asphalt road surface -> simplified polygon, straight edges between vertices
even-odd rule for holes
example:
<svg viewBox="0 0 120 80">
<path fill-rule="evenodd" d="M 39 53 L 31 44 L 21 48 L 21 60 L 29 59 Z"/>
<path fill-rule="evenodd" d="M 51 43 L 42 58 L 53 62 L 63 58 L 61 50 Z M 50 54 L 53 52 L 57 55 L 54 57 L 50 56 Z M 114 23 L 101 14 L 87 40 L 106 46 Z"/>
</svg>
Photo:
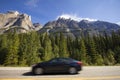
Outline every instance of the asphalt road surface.
<svg viewBox="0 0 120 80">
<path fill-rule="evenodd" d="M 29 80 L 56 80 L 57 77 L 57 80 L 120 80 L 120 66 L 86 66 L 88 67 L 83 67 L 83 70 L 79 72 L 80 73 L 74 75 L 66 74 L 52 74 L 36 75 L 32 75 L 31 72 L 31 68 L 29 67 L 0 67 L 0 80 L 20 80 L 18 79 L 23 80 L 21 79 L 26 80 L 26 79 Z"/>
</svg>

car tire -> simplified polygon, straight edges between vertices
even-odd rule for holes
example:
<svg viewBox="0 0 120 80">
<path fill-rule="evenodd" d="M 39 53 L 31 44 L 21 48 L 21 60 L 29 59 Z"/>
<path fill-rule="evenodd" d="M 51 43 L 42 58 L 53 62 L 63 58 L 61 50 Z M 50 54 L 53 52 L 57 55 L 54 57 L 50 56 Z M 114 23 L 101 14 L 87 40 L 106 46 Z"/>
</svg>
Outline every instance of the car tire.
<svg viewBox="0 0 120 80">
<path fill-rule="evenodd" d="M 76 74 L 77 73 L 77 69 L 74 67 L 70 67 L 69 69 L 69 73 L 72 74 Z"/>
<path fill-rule="evenodd" d="M 35 75 L 39 75 L 43 74 L 43 68 L 36 68 L 35 67 L 34 72 Z"/>
</svg>

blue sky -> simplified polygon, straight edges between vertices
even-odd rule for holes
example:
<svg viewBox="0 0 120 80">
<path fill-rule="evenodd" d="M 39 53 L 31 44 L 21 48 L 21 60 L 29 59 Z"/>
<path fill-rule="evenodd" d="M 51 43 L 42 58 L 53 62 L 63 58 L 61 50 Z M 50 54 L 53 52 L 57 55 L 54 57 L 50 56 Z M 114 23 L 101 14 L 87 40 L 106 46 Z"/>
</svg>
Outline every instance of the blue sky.
<svg viewBox="0 0 120 80">
<path fill-rule="evenodd" d="M 82 18 L 95 19 L 100 20 L 107 21 L 115 23 L 120 22 L 120 0 L 0 0 L 0 13 L 4 13 L 9 10 L 16 10 L 20 12 L 21 13 L 25 13 L 32 16 L 32 22 L 38 22 L 42 24 L 44 24 L 49 21 L 54 20 L 59 16 L 64 15 L 74 16 L 77 17 Z"/>
</svg>

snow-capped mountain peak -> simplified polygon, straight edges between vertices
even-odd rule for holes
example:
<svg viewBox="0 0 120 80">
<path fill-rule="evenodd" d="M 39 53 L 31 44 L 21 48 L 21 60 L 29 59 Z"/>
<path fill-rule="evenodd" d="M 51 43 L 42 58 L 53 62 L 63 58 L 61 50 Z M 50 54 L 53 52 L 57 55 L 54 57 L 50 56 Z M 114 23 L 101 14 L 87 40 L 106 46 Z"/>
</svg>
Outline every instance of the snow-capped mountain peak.
<svg viewBox="0 0 120 80">
<path fill-rule="evenodd" d="M 80 21 L 84 20 L 91 21 L 89 22 L 97 21 L 97 19 L 85 18 L 79 17 L 76 15 L 64 14 L 61 15 L 56 18 L 59 19 L 60 18 L 65 19 L 69 19 L 80 22 Z"/>
</svg>

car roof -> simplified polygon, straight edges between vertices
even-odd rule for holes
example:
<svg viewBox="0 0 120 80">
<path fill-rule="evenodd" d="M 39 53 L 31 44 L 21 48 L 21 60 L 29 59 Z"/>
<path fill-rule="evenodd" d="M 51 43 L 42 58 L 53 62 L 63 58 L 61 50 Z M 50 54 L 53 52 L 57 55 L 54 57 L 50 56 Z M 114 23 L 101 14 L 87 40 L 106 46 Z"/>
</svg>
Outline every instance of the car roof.
<svg viewBox="0 0 120 80">
<path fill-rule="evenodd" d="M 68 58 L 61 57 L 57 58 L 53 58 L 56 59 L 71 59 L 73 58 Z"/>
<path fill-rule="evenodd" d="M 73 60 L 77 61 L 74 59 L 70 58 L 58 57 L 59 58 L 54 58 L 50 60 L 56 59 L 59 60 L 62 59 L 69 60 Z"/>
</svg>

